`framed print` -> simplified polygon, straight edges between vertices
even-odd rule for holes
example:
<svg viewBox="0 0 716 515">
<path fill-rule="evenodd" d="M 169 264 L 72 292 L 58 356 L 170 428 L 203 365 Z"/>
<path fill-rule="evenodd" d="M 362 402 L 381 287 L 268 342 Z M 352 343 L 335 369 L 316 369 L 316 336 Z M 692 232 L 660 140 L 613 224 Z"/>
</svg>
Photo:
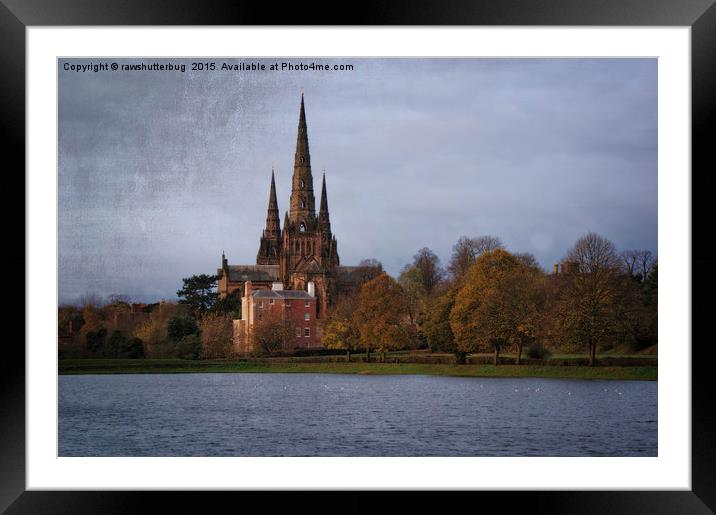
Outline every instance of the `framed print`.
<svg viewBox="0 0 716 515">
<path fill-rule="evenodd" d="M 212 9 L 167 12 L 160 6 L 103 9 L 101 4 L 74 13 L 71 5 L 5 2 L 3 17 L 5 155 L 18 157 L 17 188 L 26 192 L 25 227 L 15 222 L 19 208 L 7 204 L 5 218 L 17 242 L 3 252 L 9 270 L 25 269 L 25 350 L 13 346 L 3 363 L 3 505 L 12 513 L 78 509 L 113 512 L 120 503 L 134 511 L 149 495 L 173 503 L 204 502 L 155 490 L 346 490 L 361 507 L 374 490 L 460 490 L 501 499 L 517 490 L 524 505 L 546 512 L 656 511 L 708 513 L 716 506 L 712 415 L 706 379 L 711 348 L 699 330 L 707 304 L 692 295 L 709 288 L 712 243 L 696 235 L 711 220 L 697 197 L 705 194 L 714 87 L 713 58 L 716 10 L 708 1 L 661 9 L 651 5 L 587 6 L 434 6 L 399 14 L 384 7 L 358 13 L 350 25 L 313 17 L 311 9 L 274 15 L 219 3 Z M 598 308 L 581 309 L 581 300 L 598 298 Z M 100 496 L 82 490 L 126 490 Z M 657 254 L 663 293 L 657 297 Z"/>
</svg>

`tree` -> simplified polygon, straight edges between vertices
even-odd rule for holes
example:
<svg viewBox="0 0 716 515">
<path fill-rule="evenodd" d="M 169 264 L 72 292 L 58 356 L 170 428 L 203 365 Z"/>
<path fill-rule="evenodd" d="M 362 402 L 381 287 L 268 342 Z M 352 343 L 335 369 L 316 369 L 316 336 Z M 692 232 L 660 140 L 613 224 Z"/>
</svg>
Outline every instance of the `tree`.
<svg viewBox="0 0 716 515">
<path fill-rule="evenodd" d="M 501 249 L 496 249 L 480 256 L 468 273 L 464 282 L 456 296 L 454 305 L 450 313 L 450 325 L 459 350 L 463 352 L 474 352 L 488 348 L 494 352 L 494 365 L 499 364 L 499 352 L 509 346 L 515 346 L 519 365 L 523 345 L 534 340 L 539 316 L 539 277 L 538 273 L 511 254 Z"/>
<path fill-rule="evenodd" d="M 218 298 L 210 310 L 211 313 L 214 313 L 228 316 L 234 319 L 241 319 L 241 299 L 236 293 L 222 298 Z"/>
<path fill-rule="evenodd" d="M 116 358 L 122 355 L 126 349 L 127 345 L 127 338 L 118 330 L 114 330 L 111 334 L 107 342 L 105 353 L 106 357 Z"/>
<path fill-rule="evenodd" d="M 596 349 L 616 336 L 620 327 L 619 312 L 623 288 L 620 284 L 622 262 L 616 252 L 612 242 L 595 233 L 588 233 L 577 241 L 567 254 L 566 260 L 575 264 L 576 269 L 564 274 L 559 274 L 558 301 L 559 320 L 563 337 L 577 344 L 587 346 L 590 366 L 594 366 L 596 361 Z"/>
<path fill-rule="evenodd" d="M 214 306 L 218 295 L 215 290 L 217 281 L 217 276 L 211 275 L 201 274 L 182 279 L 183 283 L 183 288 L 177 291 L 177 295 L 180 299 L 179 302 L 188 306 L 191 314 L 196 317 L 206 312 Z"/>
<path fill-rule="evenodd" d="M 453 247 L 453 252 L 447 269 L 455 280 L 461 280 L 479 256 L 485 253 L 499 248 L 503 248 L 503 244 L 499 238 L 494 236 L 487 235 L 474 238 L 470 238 L 466 236 L 461 236 Z"/>
<path fill-rule="evenodd" d="M 82 312 L 82 318 L 84 322 L 80 331 L 80 338 L 88 342 L 87 335 L 90 333 L 97 333 L 100 329 L 104 328 L 104 322 L 101 311 L 94 304 L 86 304 Z"/>
<path fill-rule="evenodd" d="M 424 325 L 423 330 L 427 338 L 428 345 L 432 352 L 449 352 L 454 354 L 458 364 L 466 364 L 467 352 L 460 350 L 457 345 L 452 330 L 450 323 L 450 314 L 454 306 L 458 288 L 451 288 L 443 294 L 433 298 L 428 307 L 428 313 Z"/>
<path fill-rule="evenodd" d="M 107 330 L 103 327 L 95 331 L 89 331 L 85 333 L 86 348 L 90 352 L 94 354 L 102 354 L 104 351 L 107 334 Z"/>
<path fill-rule="evenodd" d="M 429 248 L 425 247 L 420 249 L 414 257 L 412 266 L 419 270 L 421 275 L 423 289 L 426 294 L 431 294 L 443 277 L 444 273 L 440 263 L 440 259 Z"/>
<path fill-rule="evenodd" d="M 358 305 L 358 299 L 356 295 L 342 295 L 336 302 L 322 321 L 322 330 L 321 341 L 324 347 L 331 349 L 342 349 L 346 350 L 347 361 L 351 362 L 351 352 L 358 347 L 360 339 L 360 335 L 353 321 L 353 317 Z"/>
<path fill-rule="evenodd" d="M 143 351 L 146 356 L 152 358 L 162 358 L 173 357 L 175 354 L 176 343 L 170 340 L 168 333 L 168 328 L 169 322 L 172 318 L 187 316 L 188 309 L 186 305 L 166 302 L 161 304 L 149 314 L 149 319 L 135 327 L 130 336 L 141 340 L 143 344 Z"/>
<path fill-rule="evenodd" d="M 194 318 L 186 316 L 177 316 L 172 318 L 168 321 L 167 332 L 168 336 L 172 341 L 177 342 L 186 336 L 193 334 L 199 334 L 200 330 Z"/>
<path fill-rule="evenodd" d="M 627 274 L 635 278 L 642 283 L 646 280 L 655 262 L 655 259 L 650 250 L 625 250 L 619 254 L 624 269 Z"/>
<path fill-rule="evenodd" d="M 253 353 L 256 355 L 270 355 L 286 348 L 291 340 L 292 334 L 292 328 L 290 324 L 280 313 L 269 310 L 263 317 L 254 324 L 251 335 L 253 342 Z"/>
<path fill-rule="evenodd" d="M 210 359 L 221 358 L 226 358 L 231 354 L 233 347 L 233 321 L 231 317 L 223 314 L 210 312 L 202 316 L 198 323 L 201 336 L 202 346 L 202 357 Z"/>
<path fill-rule="evenodd" d="M 410 323 L 408 309 L 408 301 L 404 292 L 400 285 L 387 274 L 384 273 L 362 286 L 357 307 L 353 319 L 360 335 L 360 342 L 366 348 L 368 361 L 370 358 L 370 350 L 374 348 L 381 353 L 381 360 L 385 361 L 385 351 L 402 348 L 410 344 L 414 336 L 414 331 Z"/>
</svg>

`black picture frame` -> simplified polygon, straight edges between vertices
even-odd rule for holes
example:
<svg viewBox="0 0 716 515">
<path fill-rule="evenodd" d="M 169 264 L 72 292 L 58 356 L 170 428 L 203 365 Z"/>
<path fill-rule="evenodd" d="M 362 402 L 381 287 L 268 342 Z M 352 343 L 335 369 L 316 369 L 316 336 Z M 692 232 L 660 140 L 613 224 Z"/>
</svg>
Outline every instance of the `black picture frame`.
<svg viewBox="0 0 716 515">
<path fill-rule="evenodd" d="M 5 342 L 0 370 L 0 510 L 9 513 L 131 513 L 145 511 L 158 501 L 164 510 L 203 511 L 220 499 L 245 508 L 258 501 L 273 512 L 283 508 L 302 511 L 302 506 L 321 511 L 321 505 L 333 510 L 338 506 L 321 492 L 271 493 L 270 500 L 258 492 L 54 492 L 25 491 L 25 353 L 20 341 L 24 341 L 25 295 L 11 295 L 24 290 L 24 280 L 31 271 L 25 268 L 25 226 L 18 221 L 25 208 L 25 29 L 29 26 L 136 25 L 462 25 L 690 26 L 692 38 L 692 278 L 692 442 L 692 489 L 688 491 L 481 492 L 451 493 L 448 498 L 452 502 L 484 503 L 492 500 L 502 505 L 542 513 L 713 513 L 716 509 L 716 412 L 709 383 L 715 348 L 705 328 L 711 305 L 706 294 L 715 291 L 716 242 L 708 237 L 713 214 L 704 201 L 710 193 L 710 175 L 716 169 L 710 150 L 716 140 L 713 116 L 716 106 L 716 7 L 713 0 L 509 0 L 482 2 L 403 1 L 390 4 L 371 1 L 361 2 L 343 14 L 317 3 L 292 3 L 286 6 L 223 0 L 197 3 L 186 0 L 159 1 L 63 0 L 0 0 L 0 65 L 1 145 L 4 168 L 3 180 L 7 193 L 0 204 L 5 235 L 0 256 L 5 274 L 6 298 L 12 299 L 4 311 Z M 340 499 L 340 511 L 368 512 L 384 502 L 382 492 L 349 492 Z M 442 497 L 414 491 L 406 501 L 422 510 L 445 505 Z"/>
</svg>

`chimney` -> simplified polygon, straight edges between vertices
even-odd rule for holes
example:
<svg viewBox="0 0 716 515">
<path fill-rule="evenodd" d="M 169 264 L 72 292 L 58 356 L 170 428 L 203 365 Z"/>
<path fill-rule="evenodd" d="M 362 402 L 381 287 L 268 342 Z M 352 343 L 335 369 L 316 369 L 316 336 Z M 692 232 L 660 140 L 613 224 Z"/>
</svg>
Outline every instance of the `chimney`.
<svg viewBox="0 0 716 515">
<path fill-rule="evenodd" d="M 559 264 L 557 263 L 555 263 L 553 267 L 553 272 L 555 275 L 559 273 Z"/>
<path fill-rule="evenodd" d="M 313 281 L 309 281 L 307 284 L 307 291 L 310 296 L 315 297 L 315 285 Z"/>
<path fill-rule="evenodd" d="M 275 291 L 282 291 L 283 289 L 283 283 L 281 282 L 273 282 L 272 285 L 272 290 Z"/>
<path fill-rule="evenodd" d="M 246 297 L 247 298 L 251 296 L 252 287 L 252 283 L 251 281 L 247 281 L 245 282 L 244 297 Z"/>
</svg>

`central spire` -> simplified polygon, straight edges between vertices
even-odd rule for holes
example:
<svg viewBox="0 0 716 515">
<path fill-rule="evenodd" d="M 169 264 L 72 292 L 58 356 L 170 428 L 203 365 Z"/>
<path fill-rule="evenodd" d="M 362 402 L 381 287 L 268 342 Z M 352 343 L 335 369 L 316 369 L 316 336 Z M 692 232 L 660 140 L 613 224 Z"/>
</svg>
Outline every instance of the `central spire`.
<svg viewBox="0 0 716 515">
<path fill-rule="evenodd" d="M 311 169 L 305 110 L 303 93 L 301 99 L 296 148 L 295 154 L 289 217 L 291 221 L 298 227 L 307 230 L 314 225 L 315 217 L 315 200 L 313 190 L 313 182 Z"/>
</svg>

